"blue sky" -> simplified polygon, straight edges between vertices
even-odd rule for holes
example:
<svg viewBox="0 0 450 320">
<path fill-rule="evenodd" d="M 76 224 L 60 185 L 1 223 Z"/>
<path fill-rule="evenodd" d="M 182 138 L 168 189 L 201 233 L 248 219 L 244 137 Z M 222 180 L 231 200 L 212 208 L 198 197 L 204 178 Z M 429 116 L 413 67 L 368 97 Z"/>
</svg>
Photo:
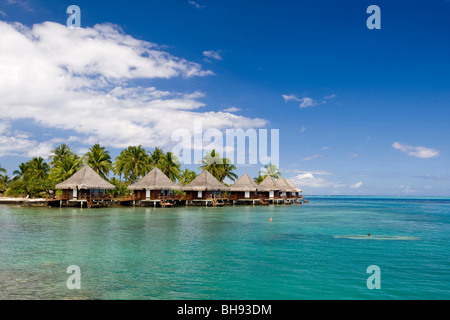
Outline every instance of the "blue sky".
<svg viewBox="0 0 450 320">
<path fill-rule="evenodd" d="M 0 21 L 5 22 L 0 39 L 0 85 L 5 83 L 0 105 L 0 162 L 10 176 L 20 163 L 39 153 L 44 155 L 64 141 L 80 154 L 97 141 L 106 146 L 115 157 L 122 147 L 132 143 L 169 146 L 170 132 L 199 118 L 222 130 L 234 127 L 262 129 L 280 129 L 280 167 L 284 176 L 290 178 L 308 194 L 450 195 L 449 143 L 450 95 L 450 2 L 443 0 L 421 1 L 221 1 L 217 0 L 121 1 L 48 1 L 0 0 Z M 86 38 L 77 38 L 80 33 L 69 36 L 61 28 L 67 21 L 66 9 L 71 3 L 81 7 L 82 27 L 88 29 L 97 46 L 88 46 Z M 366 8 L 373 3 L 381 8 L 381 30 L 368 30 Z M 238 166 L 238 174 L 248 173 L 256 177 L 261 165 Z M 132 60 L 138 66 L 136 73 L 119 68 Z M 138 55 L 126 51 L 113 54 L 125 41 Z M 140 61 L 139 50 L 143 50 L 155 61 Z M 145 117 L 129 116 L 147 109 Z M 69 72 L 59 74 L 61 65 L 67 66 Z M 18 21 L 22 27 L 7 28 Z M 78 56 L 68 57 L 79 48 Z M 35 40 L 22 40 L 23 34 Z M 155 50 L 146 52 L 147 45 Z M 110 109 L 114 115 L 105 116 Z"/>
</svg>

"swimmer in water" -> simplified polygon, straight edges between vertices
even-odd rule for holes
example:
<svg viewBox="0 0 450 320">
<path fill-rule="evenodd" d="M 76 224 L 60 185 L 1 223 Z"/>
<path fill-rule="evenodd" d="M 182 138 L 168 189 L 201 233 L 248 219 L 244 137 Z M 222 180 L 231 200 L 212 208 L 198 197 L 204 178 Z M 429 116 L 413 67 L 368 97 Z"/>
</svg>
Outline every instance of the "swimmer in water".
<svg viewBox="0 0 450 320">
<path fill-rule="evenodd" d="M 369 233 L 366 235 L 369 237 L 372 235 Z"/>
</svg>

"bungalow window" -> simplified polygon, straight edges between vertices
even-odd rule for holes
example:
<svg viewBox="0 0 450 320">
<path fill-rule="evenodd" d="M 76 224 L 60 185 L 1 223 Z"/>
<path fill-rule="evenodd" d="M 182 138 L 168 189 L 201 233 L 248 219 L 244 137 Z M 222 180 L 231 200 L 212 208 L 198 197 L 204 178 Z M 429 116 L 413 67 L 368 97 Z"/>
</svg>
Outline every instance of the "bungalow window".
<svg viewBox="0 0 450 320">
<path fill-rule="evenodd" d="M 77 189 L 73 189 L 73 199 L 76 199 L 78 194 L 77 193 Z"/>
<path fill-rule="evenodd" d="M 250 198 L 250 193 L 251 192 L 247 191 L 245 193 L 245 198 Z"/>
<path fill-rule="evenodd" d="M 196 197 L 201 198 L 202 198 L 202 191 L 198 191 L 198 196 Z"/>
<path fill-rule="evenodd" d="M 269 197 L 272 198 L 274 198 L 274 192 L 272 189 L 269 193 Z"/>
<path fill-rule="evenodd" d="M 150 198 L 150 190 L 147 189 L 146 192 L 146 197 L 147 199 Z"/>
</svg>

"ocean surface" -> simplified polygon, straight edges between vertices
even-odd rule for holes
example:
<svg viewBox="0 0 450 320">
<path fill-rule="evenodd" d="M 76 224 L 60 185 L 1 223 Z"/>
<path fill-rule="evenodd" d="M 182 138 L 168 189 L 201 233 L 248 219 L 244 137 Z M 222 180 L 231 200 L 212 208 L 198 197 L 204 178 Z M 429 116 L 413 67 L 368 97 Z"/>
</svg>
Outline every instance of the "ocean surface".
<svg viewBox="0 0 450 320">
<path fill-rule="evenodd" d="M 305 205 L 243 206 L 216 208 L 181 207 L 173 208 L 106 208 L 102 209 L 48 208 L 24 208 L 12 206 L 0 206 L 0 299 L 195 299 L 270 299 L 450 299 L 450 198 L 354 197 L 308 197 L 309 203 Z M 69 290 L 67 268 L 73 265 L 80 267 L 81 290 Z M 380 289 L 368 289 L 368 266 L 379 266 L 379 278 L 369 282 L 380 284 Z"/>
</svg>

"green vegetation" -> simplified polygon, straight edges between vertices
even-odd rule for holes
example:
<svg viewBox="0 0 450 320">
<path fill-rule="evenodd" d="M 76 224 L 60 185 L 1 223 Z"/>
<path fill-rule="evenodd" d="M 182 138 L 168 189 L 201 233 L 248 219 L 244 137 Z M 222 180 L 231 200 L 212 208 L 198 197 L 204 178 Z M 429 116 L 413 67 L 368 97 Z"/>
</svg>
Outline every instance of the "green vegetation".
<svg viewBox="0 0 450 320">
<path fill-rule="evenodd" d="M 137 182 L 154 168 L 158 168 L 173 181 L 185 186 L 197 177 L 197 173 L 186 168 L 183 171 L 177 157 L 171 152 L 164 153 L 162 149 L 157 147 L 152 151 L 147 151 L 141 146 L 130 146 L 122 151 L 112 162 L 109 152 L 98 144 L 93 145 L 86 154 L 81 156 L 76 154 L 64 143 L 53 150 L 47 162 L 42 157 L 35 157 L 28 161 L 19 165 L 18 169 L 13 172 L 13 178 L 9 177 L 5 168 L 0 165 L 0 194 L 16 197 L 20 196 L 43 197 L 50 193 L 55 193 L 55 185 L 68 179 L 80 169 L 86 163 L 102 177 L 117 187 L 110 193 L 117 197 L 127 195 L 131 192 L 126 188 L 131 184 Z M 238 177 L 235 172 L 236 168 L 228 158 L 223 158 L 213 149 L 212 151 L 206 154 L 201 163 L 199 170 L 207 170 L 216 178 L 223 183 L 226 178 L 235 181 Z M 267 165 L 254 180 L 259 183 L 268 175 L 278 179 L 281 174 L 275 165 Z M 115 176 L 109 178 L 111 170 Z"/>
<path fill-rule="evenodd" d="M 52 155 L 48 158 L 53 161 L 51 161 L 50 166 L 52 166 L 50 173 L 50 179 L 56 184 L 64 181 L 68 179 L 82 167 L 82 159 L 77 155 L 73 153 L 67 145 L 63 144 L 61 146 L 52 151 Z"/>
<path fill-rule="evenodd" d="M 113 170 L 116 175 L 119 175 L 120 179 L 118 180 L 122 180 L 122 175 L 126 182 L 131 184 L 136 182 L 140 178 L 145 176 L 153 167 L 150 157 L 145 150 L 140 146 L 137 147 L 131 146 L 122 151 L 118 157 L 116 157 L 115 162 L 113 166 Z"/>
<path fill-rule="evenodd" d="M 183 185 L 187 185 L 189 183 L 197 177 L 197 173 L 188 169 L 186 169 L 182 172 L 181 172 L 179 180 L 179 184 Z"/>
<path fill-rule="evenodd" d="M 46 195 L 49 191 L 54 189 L 55 184 L 53 180 L 49 178 L 50 166 L 40 157 L 34 157 L 29 161 L 20 165 L 18 170 L 14 171 L 15 177 L 7 183 L 7 187 L 4 193 L 9 196 L 18 196 L 26 194 L 33 197 L 41 197 Z"/>
<path fill-rule="evenodd" d="M 11 179 L 8 175 L 7 177 L 7 173 L 6 169 L 1 166 L 1 163 L 0 166 L 0 193 L 1 193 L 5 192 L 8 186 L 11 181 Z"/>
<path fill-rule="evenodd" d="M 199 168 L 199 170 L 206 170 L 210 172 L 216 179 L 222 182 L 227 178 L 232 179 L 230 180 L 235 181 L 238 177 L 234 172 L 236 169 L 236 167 L 230 163 L 232 162 L 227 158 L 221 158 L 219 153 L 217 153 L 214 149 L 208 154 L 206 154 L 201 162 L 202 165 Z"/>
<path fill-rule="evenodd" d="M 93 170 L 99 174 L 102 178 L 107 179 L 109 175 L 109 173 L 112 168 L 112 164 L 111 157 L 109 151 L 105 151 L 105 147 L 100 147 L 100 144 L 96 144 L 89 149 L 89 151 L 85 155 L 85 163 L 89 165 Z"/>
<path fill-rule="evenodd" d="M 278 179 L 281 177 L 281 173 L 280 171 L 275 165 L 271 164 L 270 165 L 266 165 L 259 173 L 259 177 L 263 177 L 261 181 L 265 179 L 267 176 L 271 176 L 273 178 Z"/>
<path fill-rule="evenodd" d="M 264 180 L 264 176 L 263 175 L 262 177 L 260 172 L 257 177 L 253 178 L 256 183 L 259 184 Z"/>
<path fill-rule="evenodd" d="M 162 155 L 158 162 L 157 167 L 170 179 L 175 182 L 179 179 L 180 175 L 180 170 L 181 164 L 178 160 L 176 156 L 171 152 L 167 152 L 167 153 Z"/>
</svg>

